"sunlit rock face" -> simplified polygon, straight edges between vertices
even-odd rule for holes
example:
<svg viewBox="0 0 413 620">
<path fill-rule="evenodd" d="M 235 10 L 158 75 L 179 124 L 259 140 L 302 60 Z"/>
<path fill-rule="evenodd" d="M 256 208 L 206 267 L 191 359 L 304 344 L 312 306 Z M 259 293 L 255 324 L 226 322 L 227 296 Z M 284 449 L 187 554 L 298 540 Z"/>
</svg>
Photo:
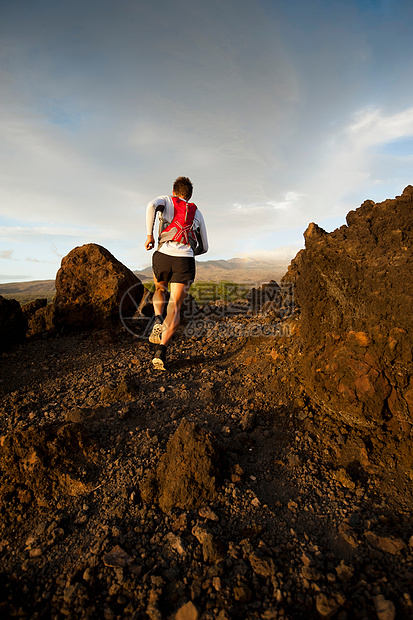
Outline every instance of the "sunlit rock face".
<svg viewBox="0 0 413 620">
<path fill-rule="evenodd" d="M 121 301 L 123 312 L 134 314 L 141 300 L 143 293 L 143 286 L 137 276 L 119 261 L 105 248 L 96 244 L 88 244 L 74 248 L 62 261 L 61 266 L 56 276 L 56 293 L 53 304 L 54 308 L 53 322 L 58 329 L 73 330 L 95 327 L 100 328 L 119 319 L 119 309 Z"/>
<path fill-rule="evenodd" d="M 310 224 L 305 233 L 305 250 L 301 251 L 291 265 L 287 278 L 295 282 L 297 300 L 301 308 L 301 322 L 300 331 L 303 343 L 301 366 L 307 390 L 319 401 L 350 423 L 373 427 L 384 422 L 395 429 L 408 429 L 413 418 L 413 366 L 412 362 L 413 318 L 413 274 L 412 270 L 413 248 L 413 186 L 408 186 L 401 196 L 377 204 L 368 200 L 347 215 L 347 224 L 329 234 L 315 224 Z"/>
</svg>

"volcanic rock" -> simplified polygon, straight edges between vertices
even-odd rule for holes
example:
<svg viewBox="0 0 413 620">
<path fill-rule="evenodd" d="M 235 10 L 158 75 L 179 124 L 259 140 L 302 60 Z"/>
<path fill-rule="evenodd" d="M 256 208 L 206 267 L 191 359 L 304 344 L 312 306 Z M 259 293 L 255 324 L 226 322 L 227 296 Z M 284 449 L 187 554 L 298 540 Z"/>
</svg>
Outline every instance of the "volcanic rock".
<svg viewBox="0 0 413 620">
<path fill-rule="evenodd" d="M 21 342 L 25 339 L 27 328 L 27 320 L 18 301 L 13 299 L 7 299 L 0 295 L 0 351 L 3 351 L 11 345 L 17 343 Z"/>
<path fill-rule="evenodd" d="M 119 383 L 113 386 L 107 384 L 102 390 L 100 399 L 103 403 L 126 402 L 134 399 L 138 394 L 139 390 L 136 382 L 126 375 Z"/>
<path fill-rule="evenodd" d="M 22 306 L 22 310 L 28 322 L 27 337 L 48 333 L 55 333 L 55 328 L 53 323 L 54 309 L 52 303 L 47 304 L 47 298 L 39 298 Z"/>
<path fill-rule="evenodd" d="M 120 262 L 104 247 L 93 243 L 74 248 L 67 256 L 62 259 L 61 267 L 56 276 L 56 294 L 54 300 L 54 324 L 59 328 L 67 331 L 88 328 L 100 328 L 119 320 L 120 315 L 130 317 L 136 312 L 142 297 L 144 288 L 138 277 L 130 270 Z"/>
<path fill-rule="evenodd" d="M 192 602 L 193 601 L 189 601 L 179 609 L 175 615 L 175 620 L 198 620 L 199 616 L 198 610 Z"/>
<path fill-rule="evenodd" d="M 97 449 L 90 440 L 87 433 L 82 425 L 69 423 L 48 423 L 39 428 L 30 429 L 26 431 L 18 430 L 0 437 L 0 468 L 7 472 L 11 476 L 16 487 L 28 488 L 38 496 L 48 496 L 57 489 L 66 494 L 74 496 L 87 492 L 88 486 L 84 473 L 97 462 Z"/>
<path fill-rule="evenodd" d="M 406 548 L 406 546 L 402 540 L 392 537 L 387 537 L 379 536 L 368 530 L 365 535 L 368 541 L 372 546 L 381 551 L 394 555 L 398 554 Z"/>
<path fill-rule="evenodd" d="M 47 304 L 47 298 L 38 298 L 34 300 L 27 303 L 22 306 L 22 309 L 23 313 L 26 317 L 28 319 L 32 316 L 41 308 L 45 307 Z"/>
<path fill-rule="evenodd" d="M 201 545 L 203 553 L 204 561 L 210 563 L 214 563 L 220 560 L 224 555 L 222 546 L 219 541 L 217 542 L 211 532 L 207 528 L 203 526 L 195 525 L 192 529 L 192 533 Z"/>
<path fill-rule="evenodd" d="M 378 620 L 394 620 L 396 614 L 395 607 L 392 601 L 388 600 L 381 594 L 373 597 L 373 599 L 376 610 Z"/>
<path fill-rule="evenodd" d="M 305 233 L 306 248 L 298 254 L 285 278 L 294 282 L 301 313 L 300 332 L 303 344 L 302 367 L 303 382 L 315 401 L 321 403 L 348 423 L 364 427 L 374 427 L 393 417 L 392 424 L 407 431 L 413 418 L 413 367 L 411 335 L 413 331 L 413 273 L 411 268 L 413 248 L 413 186 L 408 186 L 400 197 L 377 204 L 369 200 L 347 215 L 347 224 L 329 234 L 312 222 Z"/>
<path fill-rule="evenodd" d="M 271 304 L 277 308 L 280 308 L 282 299 L 281 292 L 281 288 L 276 281 L 272 280 L 268 283 L 266 283 L 256 288 L 255 287 L 251 289 L 247 296 L 250 304 L 250 309 L 252 313 L 260 312 L 262 308 L 265 304 Z"/>
<path fill-rule="evenodd" d="M 158 503 L 163 512 L 167 513 L 174 508 L 180 508 L 184 510 L 198 508 L 209 502 L 214 501 L 217 496 L 217 481 L 219 453 L 214 441 L 213 434 L 205 431 L 195 424 L 183 419 L 178 429 L 168 442 L 166 452 L 161 458 L 157 468 L 144 481 L 141 485 L 141 497 L 147 503 Z"/>
</svg>

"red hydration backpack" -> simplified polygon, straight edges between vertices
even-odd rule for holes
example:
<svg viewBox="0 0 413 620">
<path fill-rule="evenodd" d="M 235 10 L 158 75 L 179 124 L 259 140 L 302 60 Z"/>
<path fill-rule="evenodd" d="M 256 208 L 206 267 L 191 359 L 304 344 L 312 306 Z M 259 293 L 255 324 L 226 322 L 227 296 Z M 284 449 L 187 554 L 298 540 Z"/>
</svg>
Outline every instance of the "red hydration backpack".
<svg viewBox="0 0 413 620">
<path fill-rule="evenodd" d="M 162 230 L 162 226 L 166 224 L 162 218 L 160 225 L 159 243 L 158 248 L 166 241 L 173 241 L 190 245 L 194 251 L 197 243 L 197 240 L 193 230 L 194 219 L 197 208 L 194 203 L 190 203 L 176 196 L 172 196 L 172 200 L 174 205 L 174 215 L 171 223 L 167 224 Z"/>
</svg>

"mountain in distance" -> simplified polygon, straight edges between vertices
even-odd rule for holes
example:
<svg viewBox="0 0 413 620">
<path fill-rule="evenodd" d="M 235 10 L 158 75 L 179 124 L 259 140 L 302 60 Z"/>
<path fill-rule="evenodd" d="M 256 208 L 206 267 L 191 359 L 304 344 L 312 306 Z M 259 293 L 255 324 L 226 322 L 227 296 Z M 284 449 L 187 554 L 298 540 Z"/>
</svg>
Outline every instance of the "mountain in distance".
<svg viewBox="0 0 413 620">
<path fill-rule="evenodd" d="M 10 299 L 15 299 L 22 304 L 27 303 L 38 298 L 47 298 L 48 302 L 52 301 L 55 294 L 55 280 L 37 280 L 35 281 L 23 282 L 0 284 L 0 295 Z"/>
<path fill-rule="evenodd" d="M 200 260 L 196 260 L 196 280 L 217 282 L 225 280 L 240 283 L 254 284 L 266 282 L 273 280 L 279 281 L 287 271 L 290 260 L 265 260 L 246 257 L 247 258 L 240 258 L 209 260 L 204 261 Z M 144 283 L 146 279 L 152 279 L 152 270 L 150 266 L 135 274 L 141 278 Z"/>
<path fill-rule="evenodd" d="M 273 280 L 279 281 L 286 272 L 290 261 L 286 260 L 273 261 L 250 258 L 233 258 L 227 260 L 223 259 L 200 261 L 196 261 L 197 267 L 196 280 L 213 282 L 228 281 L 240 284 L 256 285 Z M 55 293 L 54 280 L 38 280 L 34 281 L 0 284 L 0 296 L 16 299 L 23 304 L 38 298 L 47 298 L 50 303 Z M 133 272 L 145 283 L 152 280 L 152 268 L 149 266 L 142 270 Z"/>
</svg>

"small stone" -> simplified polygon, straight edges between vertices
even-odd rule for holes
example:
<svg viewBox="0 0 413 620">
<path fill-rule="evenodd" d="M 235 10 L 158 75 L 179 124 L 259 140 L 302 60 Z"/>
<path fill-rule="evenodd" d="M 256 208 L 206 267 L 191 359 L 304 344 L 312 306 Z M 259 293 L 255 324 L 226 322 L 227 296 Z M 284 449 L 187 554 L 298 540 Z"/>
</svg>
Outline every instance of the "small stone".
<svg viewBox="0 0 413 620">
<path fill-rule="evenodd" d="M 375 548 L 381 551 L 396 555 L 406 548 L 406 546 L 402 540 L 397 538 L 391 537 L 385 537 L 379 536 L 368 530 L 365 534 L 367 541 Z"/>
<path fill-rule="evenodd" d="M 8 541 L 3 539 L 4 540 L 0 540 L 0 553 L 9 546 L 9 542 Z"/>
<path fill-rule="evenodd" d="M 303 577 L 309 581 L 317 581 L 319 580 L 321 576 L 319 572 L 313 568 L 304 565 L 301 569 L 301 573 Z"/>
<path fill-rule="evenodd" d="M 199 509 L 198 513 L 201 518 L 209 519 L 209 520 L 213 521 L 217 521 L 219 520 L 217 515 L 208 507 L 203 507 Z"/>
<path fill-rule="evenodd" d="M 378 620 L 394 620 L 396 614 L 394 605 L 392 601 L 388 600 L 381 594 L 373 597 L 373 599 L 376 610 Z"/>
<path fill-rule="evenodd" d="M 243 585 L 241 586 L 235 586 L 233 590 L 235 600 L 241 602 L 241 603 L 245 603 L 249 602 L 252 598 L 252 592 L 247 586 Z"/>
<path fill-rule="evenodd" d="M 240 465 L 239 464 L 235 464 L 233 468 L 233 473 L 242 477 L 243 475 L 244 477 L 244 471 Z"/>
<path fill-rule="evenodd" d="M 358 548 L 358 542 L 354 531 L 351 527 L 347 521 L 343 521 L 339 526 L 339 534 L 342 539 L 354 549 Z"/>
<path fill-rule="evenodd" d="M 171 532 L 169 532 L 166 536 L 166 538 L 168 542 L 172 549 L 176 551 L 179 555 L 185 555 L 186 553 L 183 543 L 182 539 Z"/>
<path fill-rule="evenodd" d="M 26 548 L 31 548 L 33 544 L 36 540 L 36 538 L 32 536 L 31 536 L 25 541 Z"/>
<path fill-rule="evenodd" d="M 311 566 L 314 562 L 314 561 L 311 555 L 307 552 L 303 552 L 301 559 L 304 565 L 307 566 Z"/>
<path fill-rule="evenodd" d="M 106 566 L 111 567 L 124 567 L 133 562 L 133 558 L 126 553 L 120 546 L 116 545 L 112 550 L 112 551 L 107 554 L 103 557 L 103 561 Z"/>
<path fill-rule="evenodd" d="M 77 584 L 70 585 L 70 584 L 65 587 L 63 594 L 63 598 L 65 602 L 65 603 L 69 603 L 75 598 L 77 590 Z"/>
<path fill-rule="evenodd" d="M 27 571 L 29 569 L 30 565 L 30 563 L 28 559 L 27 559 L 22 563 L 21 567 L 23 571 Z"/>
<path fill-rule="evenodd" d="M 194 604 L 190 601 L 189 601 L 179 609 L 175 615 L 175 620 L 198 620 L 199 616 L 198 610 Z"/>
<path fill-rule="evenodd" d="M 51 536 L 51 538 L 53 542 L 57 541 L 58 540 L 64 536 L 64 532 L 63 528 L 56 528 L 52 531 Z"/>
<path fill-rule="evenodd" d="M 177 519 L 173 521 L 171 526 L 173 531 L 186 530 L 188 526 L 188 518 L 186 513 L 182 513 Z"/>
<path fill-rule="evenodd" d="M 344 468 L 340 468 L 335 472 L 333 472 L 333 477 L 343 486 L 347 488 L 351 491 L 355 491 L 355 484 L 348 474 Z"/>
<path fill-rule="evenodd" d="M 214 563 L 220 560 L 223 556 L 223 552 L 220 544 L 216 542 L 211 532 L 209 532 L 206 528 L 196 525 L 192 529 L 192 533 L 202 546 L 203 556 L 205 562 Z"/>
<path fill-rule="evenodd" d="M 115 616 L 114 612 L 113 611 L 110 607 L 105 607 L 103 612 L 103 616 L 104 620 L 114 620 Z"/>
<path fill-rule="evenodd" d="M 31 502 L 31 494 L 29 490 L 20 490 L 18 493 L 18 501 L 22 504 L 26 504 Z"/>
<path fill-rule="evenodd" d="M 275 573 L 274 563 L 272 559 L 259 554 L 254 552 L 249 555 L 249 560 L 254 573 L 266 578 L 269 577 Z"/>
<path fill-rule="evenodd" d="M 213 577 L 212 582 L 212 584 L 215 590 L 219 592 L 220 590 L 221 592 L 221 579 L 218 577 Z"/>
<path fill-rule="evenodd" d="M 354 573 L 354 569 L 351 567 L 345 564 L 344 560 L 342 560 L 335 570 L 340 581 L 344 582 L 348 581 L 353 577 Z"/>
<path fill-rule="evenodd" d="M 247 411 L 243 416 L 241 420 L 241 427 L 243 431 L 248 432 L 252 431 L 254 429 L 256 422 L 256 416 L 254 412 L 251 411 Z"/>
<path fill-rule="evenodd" d="M 345 601 L 345 597 L 340 593 L 333 595 L 327 596 L 320 592 L 316 598 L 316 608 L 319 615 L 321 619 L 326 620 L 330 620 L 337 612 L 339 608 L 343 605 Z"/>
</svg>

